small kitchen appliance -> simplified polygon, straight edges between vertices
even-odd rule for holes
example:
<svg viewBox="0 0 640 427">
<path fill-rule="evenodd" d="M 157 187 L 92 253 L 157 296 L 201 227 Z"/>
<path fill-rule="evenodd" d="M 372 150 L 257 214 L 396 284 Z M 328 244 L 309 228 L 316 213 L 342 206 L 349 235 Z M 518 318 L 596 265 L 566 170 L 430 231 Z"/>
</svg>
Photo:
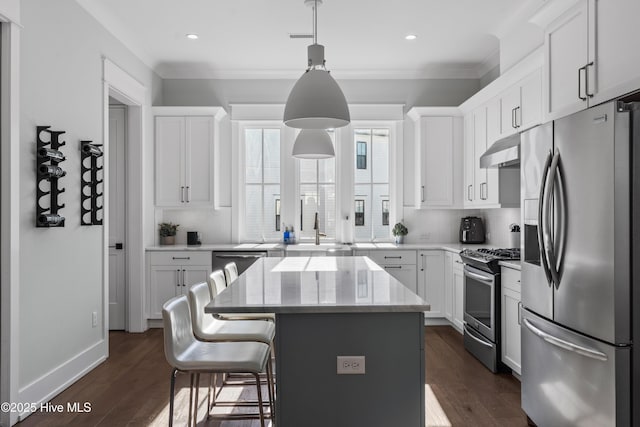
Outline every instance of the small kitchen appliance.
<svg viewBox="0 0 640 427">
<path fill-rule="evenodd" d="M 200 245 L 201 243 L 199 232 L 193 231 L 188 231 L 187 234 L 187 244 L 190 245 Z"/>
<path fill-rule="evenodd" d="M 461 220 L 459 235 L 459 241 L 462 243 L 485 243 L 485 230 L 482 218 L 478 217 L 463 217 Z"/>
</svg>

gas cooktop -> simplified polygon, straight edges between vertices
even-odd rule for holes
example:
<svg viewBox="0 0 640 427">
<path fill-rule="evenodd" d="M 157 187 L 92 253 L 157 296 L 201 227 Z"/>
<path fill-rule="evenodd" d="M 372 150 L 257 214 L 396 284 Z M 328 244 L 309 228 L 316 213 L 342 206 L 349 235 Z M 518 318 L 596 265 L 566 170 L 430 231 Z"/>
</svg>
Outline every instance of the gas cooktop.
<svg viewBox="0 0 640 427">
<path fill-rule="evenodd" d="M 520 260 L 520 248 L 499 248 L 495 249 L 489 248 L 480 248 L 478 249 L 466 249 L 461 252 L 460 255 L 464 263 L 480 269 L 494 273 L 498 273 L 500 268 L 498 264 L 499 261 L 510 260 Z"/>
</svg>

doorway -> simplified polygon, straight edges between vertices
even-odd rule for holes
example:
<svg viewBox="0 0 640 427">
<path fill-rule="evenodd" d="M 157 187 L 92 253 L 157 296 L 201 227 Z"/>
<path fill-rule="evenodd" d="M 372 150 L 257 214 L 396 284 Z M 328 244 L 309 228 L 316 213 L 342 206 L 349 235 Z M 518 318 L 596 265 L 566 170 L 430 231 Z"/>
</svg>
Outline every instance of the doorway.
<svg viewBox="0 0 640 427">
<path fill-rule="evenodd" d="M 108 218 L 109 224 L 108 228 L 109 232 L 108 240 L 109 256 L 109 330 L 126 330 L 126 314 L 127 310 L 126 255 L 127 248 L 126 235 L 127 222 L 126 211 L 126 191 L 127 185 L 126 160 L 127 106 L 110 97 L 109 102 L 109 164 L 104 166 L 109 168 L 109 213 Z"/>
</svg>

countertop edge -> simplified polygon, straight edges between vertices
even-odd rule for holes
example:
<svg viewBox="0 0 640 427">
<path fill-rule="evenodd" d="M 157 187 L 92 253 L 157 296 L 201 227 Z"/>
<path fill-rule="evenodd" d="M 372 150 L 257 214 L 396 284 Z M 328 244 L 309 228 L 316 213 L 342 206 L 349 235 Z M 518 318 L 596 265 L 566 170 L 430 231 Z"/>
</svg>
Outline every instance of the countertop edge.
<svg viewBox="0 0 640 427">
<path fill-rule="evenodd" d="M 519 261 L 499 261 L 500 266 L 516 270 L 521 271 L 521 262 Z"/>
<path fill-rule="evenodd" d="M 391 306 L 362 305 L 356 306 L 305 306 L 291 307 L 269 306 L 259 306 L 253 307 L 249 306 L 216 308 L 218 307 L 205 307 L 205 312 L 213 314 L 248 313 L 264 313 L 287 314 L 309 314 L 320 313 L 322 314 L 333 313 L 337 314 L 342 313 L 378 313 L 425 312 L 430 311 L 430 305 L 413 305 Z"/>
<path fill-rule="evenodd" d="M 156 246 L 147 246 L 144 251 L 149 252 L 180 251 L 215 251 L 246 252 L 281 251 L 312 251 L 323 250 L 314 247 L 310 248 L 300 247 L 288 247 L 283 244 L 278 244 L 274 247 L 264 248 L 259 247 L 260 244 L 256 244 L 256 247 L 237 247 L 241 244 L 204 244 L 200 245 L 178 245 Z M 493 247 L 492 245 L 472 245 L 453 242 L 447 243 L 416 243 L 404 244 L 382 247 L 357 247 L 356 244 L 349 245 L 345 245 L 339 250 L 379 251 L 392 250 L 443 250 L 454 253 L 459 253 L 465 249 L 470 248 Z"/>
</svg>

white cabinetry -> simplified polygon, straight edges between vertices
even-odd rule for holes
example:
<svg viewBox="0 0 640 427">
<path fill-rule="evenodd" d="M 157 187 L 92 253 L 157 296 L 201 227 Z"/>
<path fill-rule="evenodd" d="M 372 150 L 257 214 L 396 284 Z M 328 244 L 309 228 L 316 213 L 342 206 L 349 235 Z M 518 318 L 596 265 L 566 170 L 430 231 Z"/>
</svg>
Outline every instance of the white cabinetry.
<svg viewBox="0 0 640 427">
<path fill-rule="evenodd" d="M 164 303 L 175 296 L 187 293 L 190 286 L 197 283 L 207 282 L 212 269 L 212 256 L 210 251 L 162 251 L 160 252 L 147 252 L 147 282 L 149 306 L 148 319 L 162 319 L 162 307 Z"/>
<path fill-rule="evenodd" d="M 444 256 L 444 310 L 445 316 L 457 330 L 461 333 L 463 332 L 463 284 L 464 280 L 463 271 L 463 264 L 459 255 L 451 252 L 445 251 Z"/>
<path fill-rule="evenodd" d="M 353 255 L 360 256 L 369 256 L 374 262 L 382 267 L 391 275 L 412 291 L 417 294 L 416 251 L 410 250 L 377 250 L 367 251 L 357 250 Z"/>
<path fill-rule="evenodd" d="M 154 107 L 155 121 L 155 204 L 159 207 L 215 207 L 215 182 L 216 146 L 217 123 L 225 113 L 221 108 L 206 107 L 200 108 Z"/>
<path fill-rule="evenodd" d="M 537 69 L 534 73 L 509 88 L 502 93 L 499 98 L 500 115 L 501 119 L 499 124 L 500 128 L 499 137 L 505 137 L 526 130 L 540 123 L 541 122 L 542 102 L 542 92 L 541 71 Z M 491 139 L 491 122 L 488 116 L 488 139 L 490 145 L 497 139 Z"/>
<path fill-rule="evenodd" d="M 408 116 L 414 120 L 415 130 L 415 161 L 416 185 L 415 208 L 461 208 L 463 203 L 463 196 L 461 191 L 462 181 L 463 121 L 458 108 L 446 108 L 414 107 L 408 112 Z"/>
<path fill-rule="evenodd" d="M 417 294 L 428 303 L 430 304 L 430 311 L 425 313 L 425 317 L 432 318 L 442 318 L 446 317 L 445 310 L 445 265 L 444 252 L 440 250 L 419 251 L 418 262 L 418 279 Z"/>
<path fill-rule="evenodd" d="M 559 9 L 565 2 L 550 2 L 533 17 L 532 21 L 545 29 L 545 63 L 543 77 L 543 96 L 545 121 L 558 118 L 600 103 L 640 88 L 640 55 L 637 54 L 635 29 L 640 11 L 640 3 L 636 0 L 579 0 L 567 8 Z"/>
<path fill-rule="evenodd" d="M 502 361 L 516 373 L 521 375 L 521 306 L 521 294 L 520 271 L 509 268 L 501 267 L 501 335 L 502 339 L 501 350 Z"/>
</svg>

